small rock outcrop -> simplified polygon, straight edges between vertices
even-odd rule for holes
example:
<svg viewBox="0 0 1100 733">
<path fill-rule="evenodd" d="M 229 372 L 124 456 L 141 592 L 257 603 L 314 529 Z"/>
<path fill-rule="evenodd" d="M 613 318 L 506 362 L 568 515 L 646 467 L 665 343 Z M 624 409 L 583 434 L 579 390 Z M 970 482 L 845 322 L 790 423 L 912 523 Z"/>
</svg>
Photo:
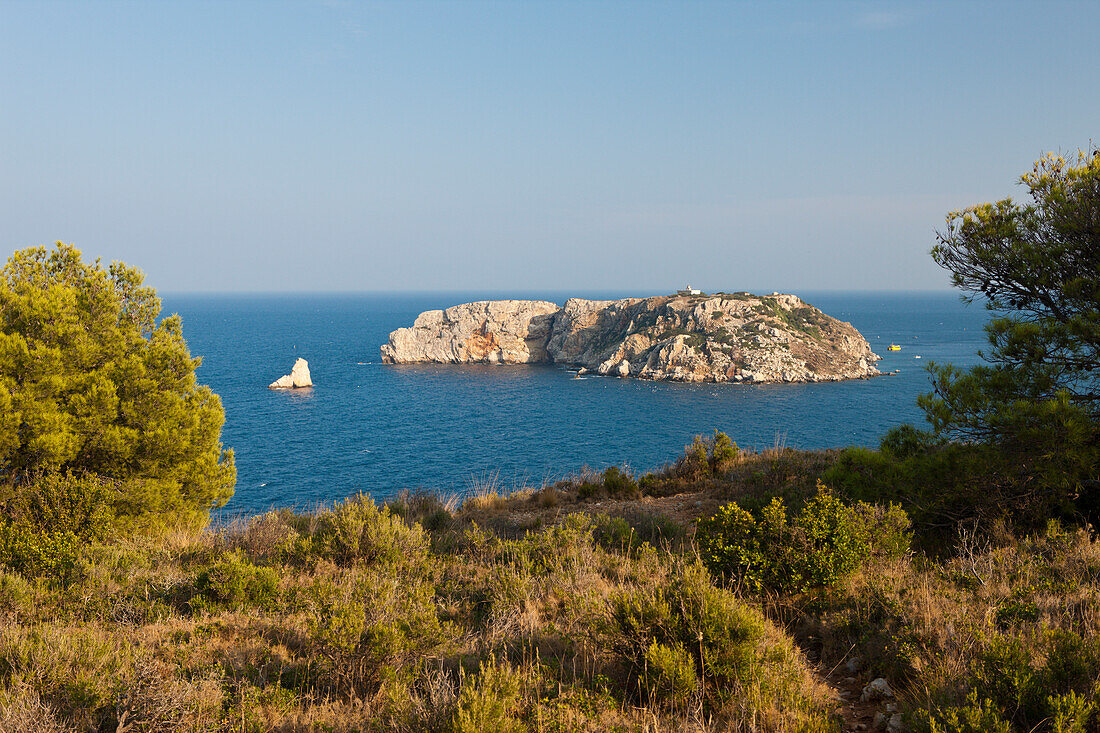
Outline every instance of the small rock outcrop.
<svg viewBox="0 0 1100 733">
<path fill-rule="evenodd" d="M 269 389 L 289 389 L 311 387 L 313 386 L 307 360 L 299 357 L 294 364 L 291 373 L 283 376 L 269 385 Z"/>
<path fill-rule="evenodd" d="M 866 377 L 880 373 L 872 364 L 879 360 L 861 334 L 849 324 L 836 320 L 791 294 L 756 296 L 744 293 L 708 295 L 683 292 L 676 295 L 608 301 L 570 299 L 561 307 L 546 301 L 483 301 L 420 314 L 411 328 L 397 329 L 381 349 L 384 363 L 430 362 L 445 363 L 519 363 L 552 362 L 612 376 L 691 382 L 814 382 Z"/>
<path fill-rule="evenodd" d="M 433 362 L 438 363 L 493 363 L 508 364 L 543 362 L 548 361 L 546 347 L 554 315 L 559 309 L 557 304 L 544 301 L 503 300 L 468 303 L 441 310 L 426 311 L 418 316 L 412 327 L 398 329 L 390 334 L 389 343 L 380 347 L 383 363 Z"/>
</svg>

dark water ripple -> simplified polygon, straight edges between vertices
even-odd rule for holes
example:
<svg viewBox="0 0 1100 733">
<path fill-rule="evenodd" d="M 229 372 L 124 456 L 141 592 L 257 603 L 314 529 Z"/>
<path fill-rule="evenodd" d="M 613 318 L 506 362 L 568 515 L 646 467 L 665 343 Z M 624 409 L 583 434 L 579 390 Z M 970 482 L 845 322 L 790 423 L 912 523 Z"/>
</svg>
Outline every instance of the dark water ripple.
<svg viewBox="0 0 1100 733">
<path fill-rule="evenodd" d="M 779 443 L 801 448 L 873 445 L 890 426 L 922 420 L 914 399 L 929 388 L 923 365 L 930 360 L 974 364 L 987 314 L 977 306 L 963 307 L 954 293 L 800 293 L 823 311 L 855 325 L 883 358 L 880 370 L 901 369 L 897 376 L 837 383 L 794 385 L 690 385 L 595 377 L 581 379 L 550 365 L 494 366 L 380 365 L 378 349 L 392 329 L 410 324 L 420 311 L 483 298 L 520 297 L 565 301 L 562 293 L 267 296 L 178 295 L 164 297 L 164 312 L 180 312 L 191 351 L 204 359 L 198 378 L 221 396 L 227 414 L 222 441 L 236 450 L 238 490 L 225 511 L 251 513 L 277 506 L 307 506 L 364 491 L 382 499 L 405 487 L 457 492 L 493 479 L 505 489 L 555 478 L 585 466 L 625 465 L 645 471 L 675 458 L 694 434 L 723 430 L 742 446 L 764 448 Z M 271 391 L 265 385 L 286 373 L 297 356 L 308 358 L 316 389 L 301 391 Z M 620 293 L 587 293 L 586 297 L 623 297 Z M 900 353 L 885 350 L 890 342 L 904 346 Z"/>
</svg>

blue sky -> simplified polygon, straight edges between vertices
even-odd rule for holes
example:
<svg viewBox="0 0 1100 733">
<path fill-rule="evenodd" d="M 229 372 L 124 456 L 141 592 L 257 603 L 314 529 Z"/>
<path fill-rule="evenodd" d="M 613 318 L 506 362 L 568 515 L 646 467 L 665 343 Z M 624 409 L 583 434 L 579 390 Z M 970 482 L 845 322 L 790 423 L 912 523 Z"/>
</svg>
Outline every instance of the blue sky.
<svg viewBox="0 0 1100 733">
<path fill-rule="evenodd" d="M 708 290 L 926 289 L 947 287 L 947 278 L 927 253 L 948 209 L 1022 193 L 1015 181 L 1046 150 L 1074 150 L 1100 138 L 1100 3 L 677 2 L 284 2 L 28 3 L 0 0 L 0 234 L 8 251 L 62 239 L 95 256 L 139 266 L 160 291 L 593 290 L 668 291 L 688 282 Z"/>
</svg>

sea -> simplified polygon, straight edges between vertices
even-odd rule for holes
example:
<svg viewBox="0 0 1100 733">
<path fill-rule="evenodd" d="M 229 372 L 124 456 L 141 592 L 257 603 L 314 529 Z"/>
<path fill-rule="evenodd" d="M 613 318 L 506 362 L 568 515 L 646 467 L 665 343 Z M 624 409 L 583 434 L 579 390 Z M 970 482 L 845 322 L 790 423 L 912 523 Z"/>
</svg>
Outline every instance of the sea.
<svg viewBox="0 0 1100 733">
<path fill-rule="evenodd" d="M 915 400 L 931 388 L 926 367 L 931 361 L 967 366 L 979 363 L 989 314 L 978 304 L 966 306 L 954 291 L 933 292 L 801 292 L 797 294 L 830 315 L 855 325 L 882 358 L 879 370 L 898 373 L 864 380 L 809 384 L 683 384 L 594 376 L 579 377 L 556 365 L 383 365 L 378 351 L 392 329 L 410 325 L 420 312 L 477 300 L 504 298 L 544 299 L 562 303 L 567 297 L 614 298 L 630 295 L 616 292 L 230 295 L 178 294 L 162 296 L 163 313 L 179 313 L 191 352 L 202 359 L 197 378 L 221 397 L 225 413 L 222 442 L 234 450 L 238 476 L 234 497 L 218 513 L 219 517 L 250 515 L 281 507 L 313 508 L 362 492 L 383 501 L 403 490 L 436 492 L 448 496 L 492 489 L 504 492 L 543 485 L 585 470 L 619 466 L 640 474 L 674 461 L 694 436 L 723 431 L 742 447 L 760 450 L 778 446 L 808 449 L 877 445 L 882 434 L 898 424 L 924 422 Z M 289 371 L 297 357 L 307 358 L 315 387 L 302 390 L 269 390 L 267 385 Z"/>
</svg>

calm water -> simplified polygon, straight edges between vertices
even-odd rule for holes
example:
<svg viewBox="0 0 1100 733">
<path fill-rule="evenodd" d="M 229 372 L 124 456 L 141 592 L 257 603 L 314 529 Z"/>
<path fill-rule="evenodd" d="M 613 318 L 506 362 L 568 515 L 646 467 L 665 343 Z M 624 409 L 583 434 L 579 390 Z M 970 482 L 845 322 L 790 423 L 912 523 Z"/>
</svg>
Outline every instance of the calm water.
<svg viewBox="0 0 1100 733">
<path fill-rule="evenodd" d="M 914 399 L 929 388 L 923 365 L 931 359 L 972 365 L 984 339 L 985 310 L 963 306 L 954 293 L 799 293 L 830 315 L 853 323 L 882 357 L 881 371 L 901 370 L 900 375 L 838 383 L 794 385 L 689 385 L 594 377 L 580 380 L 552 365 L 496 366 L 380 365 L 379 348 L 393 329 L 411 324 L 418 312 L 483 298 L 518 297 L 565 301 L 562 293 L 242 296 L 181 295 L 164 297 L 164 311 L 181 313 L 191 353 L 204 357 L 198 378 L 221 396 L 227 417 L 222 442 L 235 449 L 239 481 L 227 512 L 260 512 L 275 506 L 307 506 L 364 491 L 382 499 L 405 487 L 459 492 L 493 479 L 506 489 L 553 479 L 585 466 L 627 465 L 640 472 L 673 460 L 695 434 L 723 430 L 742 446 L 764 448 L 779 442 L 799 449 L 875 444 L 884 431 L 900 423 L 922 421 Z M 288 371 L 298 355 L 308 359 L 315 389 L 273 392 L 266 385 Z M 622 293 L 579 293 L 580 297 L 623 297 Z M 903 346 L 901 352 L 887 352 L 889 342 Z"/>
</svg>

